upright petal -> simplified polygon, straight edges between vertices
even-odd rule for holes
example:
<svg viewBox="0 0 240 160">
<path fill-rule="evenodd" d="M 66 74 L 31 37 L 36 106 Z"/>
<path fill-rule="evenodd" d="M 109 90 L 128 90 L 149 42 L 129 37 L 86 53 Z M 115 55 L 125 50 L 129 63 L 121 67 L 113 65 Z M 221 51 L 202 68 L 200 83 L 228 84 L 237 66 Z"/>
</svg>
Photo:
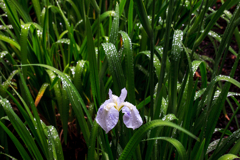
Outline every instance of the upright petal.
<svg viewBox="0 0 240 160">
<path fill-rule="evenodd" d="M 112 91 L 113 90 L 109 89 L 109 93 L 108 93 L 109 95 L 109 99 L 112 99 Z"/>
<path fill-rule="evenodd" d="M 123 88 L 121 91 L 121 95 L 119 96 L 117 101 L 118 105 L 119 105 L 125 101 L 123 100 L 125 100 L 127 95 L 127 91 L 126 88 Z"/>
<path fill-rule="evenodd" d="M 133 130 L 140 127 L 141 126 L 143 122 L 138 110 L 137 109 L 136 107 L 131 104 L 131 108 L 130 106 L 131 109 L 128 108 L 130 107 L 125 106 L 122 108 L 122 112 L 124 113 L 123 117 L 123 121 L 127 128 L 132 128 Z"/>
<path fill-rule="evenodd" d="M 104 108 L 106 107 L 102 105 L 101 106 L 98 111 L 97 114 L 96 121 L 105 131 L 107 133 L 113 128 L 114 128 L 117 123 L 119 118 L 119 114 L 118 110 L 113 107 L 111 107 L 108 111 Z"/>
</svg>

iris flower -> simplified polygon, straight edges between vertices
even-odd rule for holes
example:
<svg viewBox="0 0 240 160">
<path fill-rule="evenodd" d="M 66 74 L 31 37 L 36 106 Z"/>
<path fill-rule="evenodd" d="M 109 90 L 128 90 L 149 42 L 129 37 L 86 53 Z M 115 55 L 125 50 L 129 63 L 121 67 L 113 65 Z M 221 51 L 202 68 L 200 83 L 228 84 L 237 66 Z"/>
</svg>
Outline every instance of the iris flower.
<svg viewBox="0 0 240 160">
<path fill-rule="evenodd" d="M 104 102 L 100 107 L 97 113 L 96 121 L 105 131 L 107 133 L 116 126 L 117 123 L 119 119 L 119 113 L 122 109 L 123 114 L 124 113 L 123 117 L 123 121 L 127 128 L 132 128 L 133 130 L 141 126 L 143 122 L 138 110 L 137 109 L 134 105 L 128 102 L 124 102 L 125 99 L 127 95 L 127 91 L 124 87 L 121 91 L 121 95 L 118 97 L 115 95 L 113 95 L 111 89 L 109 89 L 109 99 Z"/>
</svg>

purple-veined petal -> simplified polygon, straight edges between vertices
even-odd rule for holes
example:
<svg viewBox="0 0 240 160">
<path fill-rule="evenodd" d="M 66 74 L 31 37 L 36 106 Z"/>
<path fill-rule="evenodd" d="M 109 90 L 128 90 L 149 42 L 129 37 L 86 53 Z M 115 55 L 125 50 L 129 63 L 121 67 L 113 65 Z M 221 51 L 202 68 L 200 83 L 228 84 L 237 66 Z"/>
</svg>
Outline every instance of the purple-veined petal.
<svg viewBox="0 0 240 160">
<path fill-rule="evenodd" d="M 124 87 L 121 91 L 121 95 L 119 96 L 117 101 L 118 105 L 119 105 L 124 102 L 124 101 L 126 98 L 127 94 L 127 91 Z"/>
<path fill-rule="evenodd" d="M 130 107 L 125 106 L 122 108 L 122 112 L 124 113 L 123 117 L 123 121 L 127 128 L 132 128 L 133 130 L 140 127 L 141 126 L 143 122 L 138 110 L 137 109 L 136 107 L 131 104 L 131 109 L 128 108 Z M 129 102 L 124 102 L 127 103 Z"/>
<path fill-rule="evenodd" d="M 119 114 L 118 110 L 113 107 L 112 107 L 108 110 L 105 109 L 105 106 L 101 105 L 101 106 L 98 111 L 97 114 L 96 121 L 105 131 L 107 133 L 113 128 L 115 127 L 117 123 L 119 118 Z"/>
</svg>

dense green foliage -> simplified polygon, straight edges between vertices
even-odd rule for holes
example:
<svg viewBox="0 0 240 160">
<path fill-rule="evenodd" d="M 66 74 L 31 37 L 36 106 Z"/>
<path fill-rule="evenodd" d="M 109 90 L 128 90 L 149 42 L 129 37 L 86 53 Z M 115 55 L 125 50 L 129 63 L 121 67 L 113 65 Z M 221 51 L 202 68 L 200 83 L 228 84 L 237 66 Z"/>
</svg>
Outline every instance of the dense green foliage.
<svg viewBox="0 0 240 160">
<path fill-rule="evenodd" d="M 211 8 L 217 0 L 120 0 L 116 1 L 106 0 L 42 0 L 0 0 L 1 15 L 0 38 L 0 105 L 0 158 L 7 158 L 16 156 L 9 153 L 8 143 L 11 139 L 23 159 L 65 159 L 59 135 L 62 129 L 65 145 L 68 141 L 68 123 L 74 120 L 88 147 L 87 159 L 137 159 L 182 159 L 186 160 L 221 159 L 236 159 L 240 152 L 240 130 L 236 116 L 240 108 L 240 103 L 232 96 L 239 96 L 239 93 L 228 92 L 231 84 L 240 88 L 240 83 L 233 79 L 240 56 L 230 46 L 234 34 L 238 47 L 240 47 L 240 37 L 238 27 L 240 23 L 240 0 L 232 0 L 222 1 L 221 7 L 216 10 Z M 138 108 L 144 123 L 139 129 L 134 130 L 126 128 L 121 117 L 115 128 L 107 135 L 95 121 L 96 114 L 100 106 L 108 97 L 108 90 L 112 88 L 113 94 L 119 96 L 123 87 L 128 91 L 127 100 Z M 236 104 L 237 109 L 232 108 L 233 115 L 225 128 L 216 128 L 217 122 L 222 111 L 225 111 L 225 101 L 230 103 L 230 98 Z M 215 50 L 214 59 L 200 55 L 196 50 L 207 35 L 212 42 Z M 220 75 L 229 50 L 236 57 L 230 75 L 226 76 Z M 226 31 L 221 35 L 214 32 L 213 28 L 220 27 L 217 21 L 220 17 L 227 21 Z M 228 126 L 235 120 L 239 129 L 232 133 L 228 130 Z M 222 137 L 212 142 L 214 132 L 220 132 Z M 202 78 L 193 78 L 197 69 Z M 14 133 L 7 127 L 10 123 L 14 129 Z M 228 11 L 231 7 L 235 7 L 233 14 Z M 209 63 L 213 64 L 213 68 L 209 68 Z"/>
</svg>

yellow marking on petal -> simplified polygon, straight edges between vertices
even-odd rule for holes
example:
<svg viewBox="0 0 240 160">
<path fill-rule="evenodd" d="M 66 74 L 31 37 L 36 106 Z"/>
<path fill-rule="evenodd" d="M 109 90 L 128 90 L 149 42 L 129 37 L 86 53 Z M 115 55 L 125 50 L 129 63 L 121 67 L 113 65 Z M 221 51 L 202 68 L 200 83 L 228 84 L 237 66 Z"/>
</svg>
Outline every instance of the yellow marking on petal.
<svg viewBox="0 0 240 160">
<path fill-rule="evenodd" d="M 133 107 L 136 107 L 134 105 L 128 102 L 123 102 L 123 104 L 122 102 L 120 106 L 119 109 L 120 107 L 119 112 L 121 110 L 123 106 L 125 106 L 129 108 L 131 110 L 133 110 Z"/>
<path fill-rule="evenodd" d="M 117 108 L 114 106 L 117 104 L 113 103 L 109 103 L 103 108 L 108 111 L 113 107 Z"/>
</svg>

